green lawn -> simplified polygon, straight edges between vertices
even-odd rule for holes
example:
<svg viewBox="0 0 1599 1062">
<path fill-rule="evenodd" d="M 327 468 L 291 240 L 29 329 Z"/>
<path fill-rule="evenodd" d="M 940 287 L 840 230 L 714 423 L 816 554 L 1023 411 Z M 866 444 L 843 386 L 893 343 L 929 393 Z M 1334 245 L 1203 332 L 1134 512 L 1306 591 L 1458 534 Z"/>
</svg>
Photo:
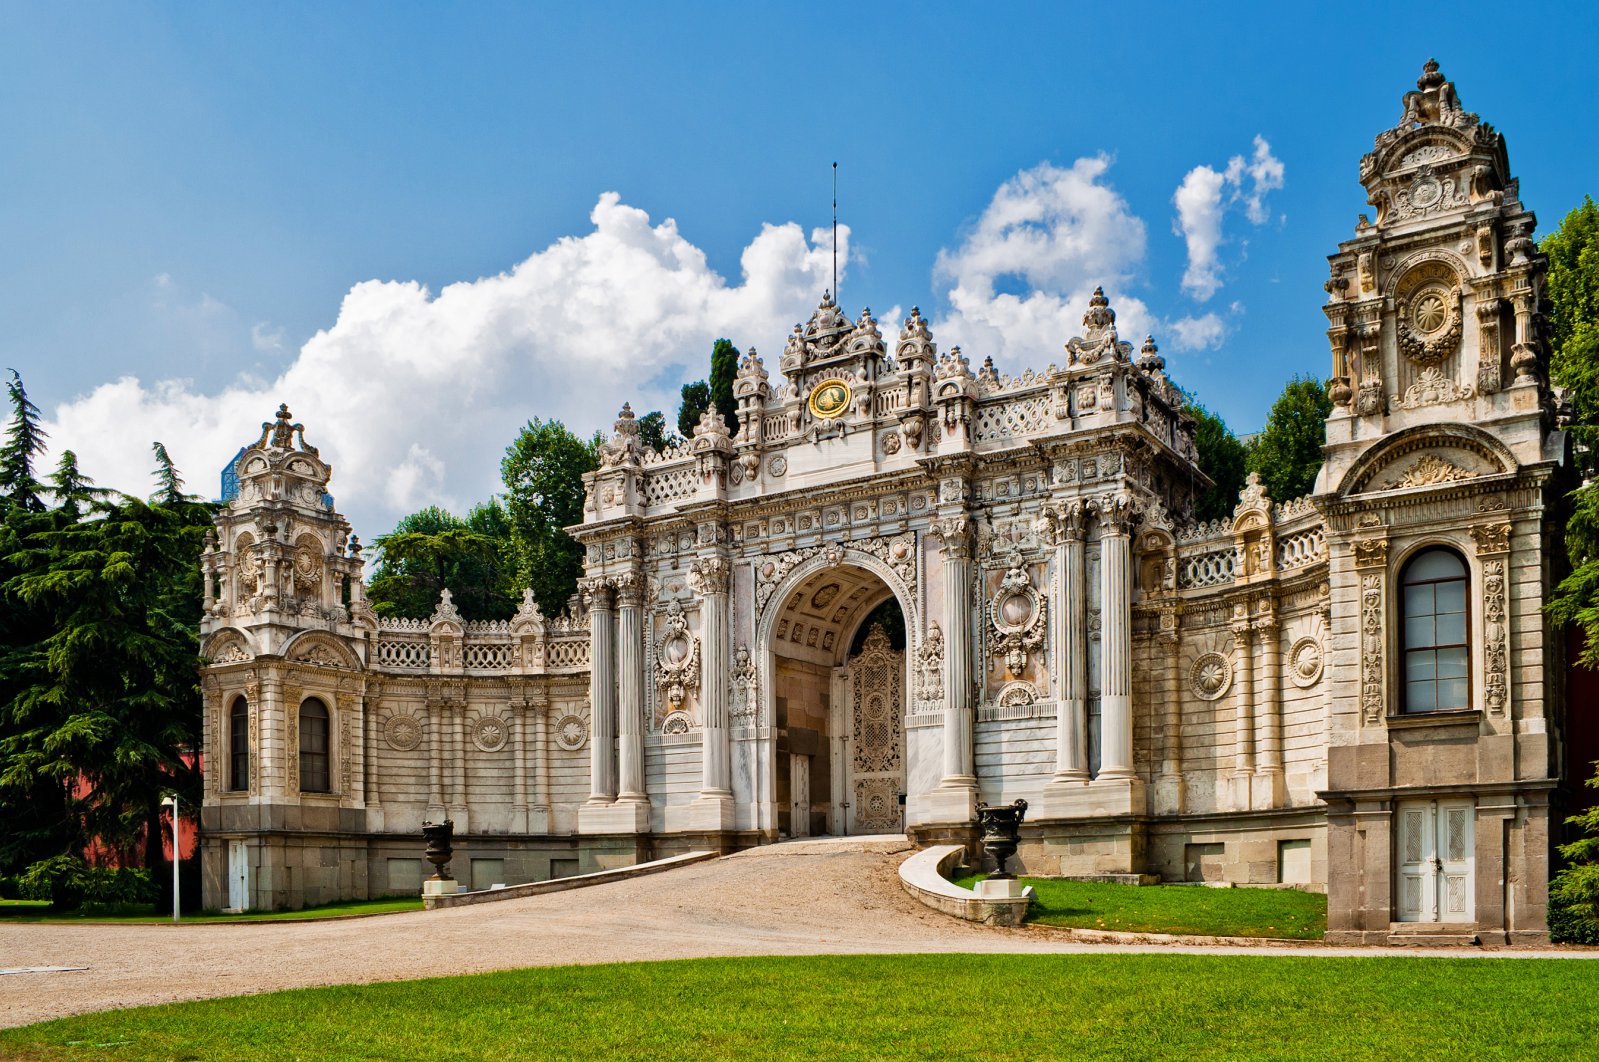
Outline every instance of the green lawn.
<svg viewBox="0 0 1599 1062">
<path fill-rule="evenodd" d="M 421 910 L 423 906 L 420 897 L 391 897 L 380 899 L 334 903 L 295 911 L 257 912 L 234 914 L 211 911 L 182 915 L 182 922 L 255 921 L 299 920 L 381 914 Z M 0 901 L 0 922 L 99 921 L 171 923 L 170 913 L 152 916 L 150 904 L 132 904 L 112 905 L 88 904 L 75 911 L 51 912 L 46 902 L 22 901 Z"/>
<path fill-rule="evenodd" d="M 1021 879 L 1035 889 L 1035 902 L 1028 920 L 1045 925 L 1131 932 L 1320 939 L 1326 930 L 1326 895 L 1284 889 L 1216 888 L 1189 886 L 1135 886 L 1027 878 Z M 981 876 L 959 878 L 955 883 L 970 889 Z"/>
<path fill-rule="evenodd" d="M 1599 1037 L 1599 1009 L 1588 1004 L 1599 985 L 1599 963 L 1577 960 L 1338 958 L 1175 955 L 1002 956 L 920 955 L 736 959 L 537 969 L 447 979 L 305 990 L 104 1013 L 0 1032 L 0 1057 L 11 1059 L 228 1060 L 413 1059 L 755 1059 L 811 1057 L 846 1059 L 1226 1058 L 1333 1059 L 1351 1058 L 1566 1059 L 1586 1057 Z"/>
</svg>

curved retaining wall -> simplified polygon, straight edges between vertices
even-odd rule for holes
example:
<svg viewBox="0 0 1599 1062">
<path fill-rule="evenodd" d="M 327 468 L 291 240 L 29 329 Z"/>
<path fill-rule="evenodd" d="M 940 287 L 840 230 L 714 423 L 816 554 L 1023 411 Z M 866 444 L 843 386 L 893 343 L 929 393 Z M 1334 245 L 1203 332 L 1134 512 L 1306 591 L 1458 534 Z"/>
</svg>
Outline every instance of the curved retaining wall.
<svg viewBox="0 0 1599 1062">
<path fill-rule="evenodd" d="M 947 914 L 966 920 L 997 926 L 1015 926 L 1021 924 L 1035 892 L 1030 886 L 1024 888 L 1022 896 L 1015 898 L 982 898 L 972 891 L 955 885 L 946 875 L 959 864 L 965 850 L 962 845 L 941 845 L 927 848 L 913 854 L 900 864 L 898 871 L 901 882 L 909 893 L 928 906 Z"/>
<path fill-rule="evenodd" d="M 424 896 L 424 909 L 447 908 L 559 892 L 651 874 L 719 857 L 717 852 L 710 851 L 697 851 L 663 859 L 600 872 L 509 886 L 505 888 Z"/>
</svg>

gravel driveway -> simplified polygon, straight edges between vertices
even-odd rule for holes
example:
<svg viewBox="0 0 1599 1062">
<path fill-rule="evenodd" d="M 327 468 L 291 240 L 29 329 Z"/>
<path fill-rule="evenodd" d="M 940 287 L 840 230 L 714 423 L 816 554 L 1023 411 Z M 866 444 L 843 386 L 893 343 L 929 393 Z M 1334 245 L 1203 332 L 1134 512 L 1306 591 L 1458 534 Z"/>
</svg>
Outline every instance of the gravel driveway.
<svg viewBox="0 0 1599 1062">
<path fill-rule="evenodd" d="M 1170 951 L 1173 946 L 1083 944 L 1064 931 L 987 928 L 964 923 L 926 908 L 903 892 L 894 870 L 910 848 L 900 839 L 840 839 L 768 846 L 658 874 L 560 893 L 442 910 L 333 921 L 238 924 L 0 924 L 0 967 L 83 966 L 86 971 L 0 975 L 0 1026 L 14 1026 L 81 1012 L 308 986 L 400 980 L 533 966 L 722 956 L 934 952 L 1041 952 Z M 1291 954 L 1393 954 L 1382 950 L 1311 947 L 1284 949 Z M 1261 952 L 1259 947 L 1206 949 L 1218 952 Z"/>
</svg>

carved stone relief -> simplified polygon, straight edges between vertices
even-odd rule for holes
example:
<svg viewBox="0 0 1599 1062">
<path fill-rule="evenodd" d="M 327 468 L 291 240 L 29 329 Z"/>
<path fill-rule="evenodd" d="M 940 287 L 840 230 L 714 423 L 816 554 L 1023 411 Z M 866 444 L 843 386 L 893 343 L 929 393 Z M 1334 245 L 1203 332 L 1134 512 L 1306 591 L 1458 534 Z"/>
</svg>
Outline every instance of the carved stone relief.
<svg viewBox="0 0 1599 1062">
<path fill-rule="evenodd" d="M 486 716 L 478 719 L 472 730 L 473 743 L 480 751 L 495 752 L 504 748 L 509 738 L 510 728 L 506 720 L 497 716 Z"/>
<path fill-rule="evenodd" d="M 700 642 L 688 629 L 687 620 L 680 602 L 674 600 L 668 604 L 664 631 L 656 648 L 657 685 L 660 691 L 660 700 L 669 713 L 681 710 L 689 690 L 697 688 L 700 675 Z"/>
<path fill-rule="evenodd" d="M 589 731 L 587 719 L 575 714 L 566 714 L 556 721 L 554 729 L 556 743 L 562 750 L 573 751 L 580 749 L 587 743 Z"/>
<path fill-rule="evenodd" d="M 1046 601 L 1033 586 L 1019 553 L 1012 553 L 1010 566 L 1003 577 L 998 590 L 989 603 L 989 617 L 994 636 L 992 652 L 1003 659 L 1010 674 L 1019 677 L 1027 667 L 1028 653 L 1037 651 L 1043 645 L 1046 607 Z"/>
<path fill-rule="evenodd" d="M 1205 701 L 1216 701 L 1226 694 L 1231 685 L 1233 668 L 1227 658 L 1216 652 L 1208 652 L 1196 658 L 1190 668 L 1190 684 L 1196 696 Z"/>
<path fill-rule="evenodd" d="M 383 730 L 385 739 L 390 746 L 399 751 L 410 751 L 415 749 L 421 744 L 423 731 L 420 721 L 410 714 L 401 713 L 390 716 L 385 722 Z"/>
<path fill-rule="evenodd" d="M 1308 688 L 1318 682 L 1323 672 L 1324 654 L 1320 641 L 1313 637 L 1308 636 L 1299 639 L 1291 646 L 1288 657 L 1289 667 L 1289 679 L 1300 688 Z"/>
<path fill-rule="evenodd" d="M 1379 570 L 1362 576 L 1361 607 L 1361 699 L 1363 721 L 1368 724 L 1378 724 L 1384 719 L 1384 673 L 1383 654 L 1384 650 L 1383 591 L 1384 577 Z"/>
</svg>

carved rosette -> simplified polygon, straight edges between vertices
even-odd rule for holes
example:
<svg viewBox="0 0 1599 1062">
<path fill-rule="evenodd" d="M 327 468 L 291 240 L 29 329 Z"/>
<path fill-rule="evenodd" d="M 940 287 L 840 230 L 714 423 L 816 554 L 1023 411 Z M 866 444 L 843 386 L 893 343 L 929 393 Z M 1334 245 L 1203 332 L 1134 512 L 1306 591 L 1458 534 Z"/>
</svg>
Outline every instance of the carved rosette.
<svg viewBox="0 0 1599 1062">
<path fill-rule="evenodd" d="M 1026 668 L 1029 653 L 1038 651 L 1043 644 L 1047 603 L 1035 588 L 1019 553 L 1013 553 L 998 590 L 989 603 L 989 618 L 994 638 L 992 650 L 995 655 L 1003 658 L 1010 675 L 1020 676 Z"/>
<path fill-rule="evenodd" d="M 554 727 L 555 743 L 562 749 L 568 751 L 577 751 L 587 743 L 589 732 L 587 720 L 579 715 L 568 713 L 557 720 Z"/>
<path fill-rule="evenodd" d="M 688 692 L 698 687 L 700 675 L 700 642 L 688 629 L 687 620 L 680 602 L 669 602 L 664 630 L 656 646 L 657 683 L 660 693 L 660 700 L 669 714 L 681 711 Z"/>
<path fill-rule="evenodd" d="M 486 716 L 478 719 L 472 730 L 473 744 L 480 750 L 486 752 L 497 752 L 505 747 L 510 735 L 510 727 L 506 720 L 497 716 Z"/>
<path fill-rule="evenodd" d="M 1291 681 L 1299 688 L 1308 688 L 1318 682 L 1323 672 L 1324 664 L 1324 652 L 1320 642 L 1316 638 L 1307 636 L 1299 639 L 1291 646 L 1288 658 L 1288 674 Z"/>
<path fill-rule="evenodd" d="M 1216 652 L 1208 652 L 1196 658 L 1190 668 L 1190 684 L 1196 696 L 1205 701 L 1213 701 L 1218 700 L 1227 693 L 1232 681 L 1232 667 L 1227 658 Z"/>
<path fill-rule="evenodd" d="M 383 734 L 390 747 L 398 751 L 410 751 L 416 749 L 421 743 L 423 733 L 421 723 L 410 714 L 399 713 L 390 716 L 384 723 Z"/>
</svg>

